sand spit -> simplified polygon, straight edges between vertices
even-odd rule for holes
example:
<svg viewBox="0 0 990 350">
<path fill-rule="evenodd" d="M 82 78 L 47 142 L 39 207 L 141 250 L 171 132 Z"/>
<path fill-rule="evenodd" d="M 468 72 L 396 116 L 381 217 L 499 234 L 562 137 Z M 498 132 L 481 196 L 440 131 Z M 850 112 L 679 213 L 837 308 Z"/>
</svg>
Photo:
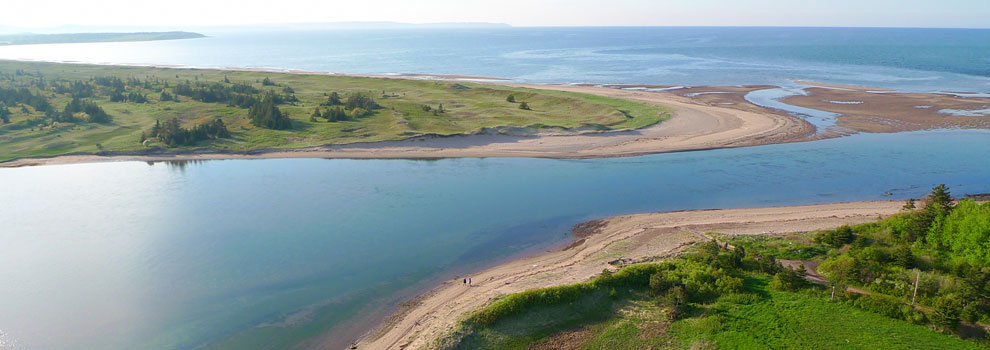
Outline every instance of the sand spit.
<svg viewBox="0 0 990 350">
<path fill-rule="evenodd" d="M 623 258 L 638 261 L 658 260 L 674 256 L 690 244 L 706 239 L 705 232 L 717 232 L 732 235 L 741 235 L 804 232 L 873 221 L 880 216 L 888 216 L 899 212 L 903 203 L 898 201 L 873 201 L 801 206 L 743 209 L 709 210 L 640 214 L 615 217 L 593 222 L 582 229 L 584 237 L 564 249 L 513 261 L 472 275 L 472 286 L 464 286 L 460 278 L 447 281 L 429 292 L 418 297 L 407 307 L 356 344 L 358 349 L 419 349 L 452 330 L 465 315 L 484 306 L 497 296 L 537 288 L 581 282 L 593 278 L 606 268 L 615 268 L 607 262 Z"/>
<path fill-rule="evenodd" d="M 29 158 L 0 163 L 0 167 L 14 167 L 74 163 L 135 160 L 154 161 L 229 159 L 301 158 L 406 159 L 422 159 L 480 157 L 589 158 L 621 157 L 670 152 L 750 146 L 803 140 L 814 131 L 813 127 L 799 118 L 771 112 L 755 106 L 742 108 L 711 105 L 674 94 L 581 86 L 564 86 L 498 83 L 518 87 L 572 91 L 633 100 L 667 106 L 675 110 L 673 117 L 656 125 L 636 130 L 586 134 L 525 136 L 494 133 L 481 133 L 469 135 L 415 137 L 407 140 L 321 146 L 296 149 L 271 149 L 242 152 L 223 150 L 198 150 L 173 152 L 165 150 L 104 155 L 70 155 L 47 158 Z"/>
</svg>

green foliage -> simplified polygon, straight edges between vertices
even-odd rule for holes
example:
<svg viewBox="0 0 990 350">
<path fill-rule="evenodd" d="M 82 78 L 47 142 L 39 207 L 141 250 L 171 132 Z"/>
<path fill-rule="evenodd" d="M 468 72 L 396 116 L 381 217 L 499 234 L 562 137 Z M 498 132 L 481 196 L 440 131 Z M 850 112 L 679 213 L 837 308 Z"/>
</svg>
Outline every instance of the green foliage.
<svg viewBox="0 0 990 350">
<path fill-rule="evenodd" d="M 511 103 L 515 103 L 516 101 L 514 95 L 511 95 L 511 94 L 506 97 L 506 101 Z"/>
<path fill-rule="evenodd" d="M 260 102 L 255 104 L 249 109 L 248 116 L 252 125 L 279 130 L 290 129 L 292 126 L 291 120 L 280 111 L 275 102 L 274 94 L 269 93 L 264 96 Z"/>
<path fill-rule="evenodd" d="M 12 115 L 11 111 L 7 108 L 8 107 L 1 102 L 0 103 L 0 121 L 5 124 L 10 122 L 10 116 Z"/>
<path fill-rule="evenodd" d="M 844 225 L 833 230 L 824 231 L 820 233 L 815 237 L 815 242 L 823 244 L 833 247 L 840 247 L 846 244 L 853 242 L 854 238 L 853 232 L 851 227 L 847 225 Z"/>
<path fill-rule="evenodd" d="M 914 267 L 915 258 L 914 257 L 910 247 L 906 245 L 901 245 L 894 249 L 893 254 L 893 259 L 895 265 L 905 269 L 909 269 Z"/>
<path fill-rule="evenodd" d="M 519 109 L 526 110 L 531 110 L 531 108 L 527 102 L 523 102 L 519 104 Z"/>
<path fill-rule="evenodd" d="M 792 291 L 801 287 L 805 284 L 805 280 L 801 277 L 799 273 L 792 269 L 787 268 L 783 268 L 774 275 L 769 285 L 772 289 L 780 291 Z"/>
<path fill-rule="evenodd" d="M 933 306 L 933 312 L 931 316 L 932 323 L 946 330 L 953 330 L 957 328 L 961 320 L 962 306 L 962 302 L 956 295 L 946 295 L 936 299 Z"/>
<path fill-rule="evenodd" d="M 74 98 L 68 103 L 59 115 L 58 121 L 73 122 L 78 121 L 78 118 L 76 118 L 75 113 L 85 113 L 86 116 L 85 121 L 93 123 L 109 123 L 112 121 L 112 117 L 108 114 L 99 106 L 89 101 L 85 101 L 78 98 Z"/>
<path fill-rule="evenodd" d="M 202 140 L 230 137 L 230 133 L 223 122 L 221 118 L 217 118 L 210 122 L 200 124 L 191 129 L 182 128 L 179 121 L 176 117 L 161 124 L 157 123 L 150 133 L 151 137 L 155 137 L 162 143 L 170 147 L 185 145 L 190 145 Z"/>
<path fill-rule="evenodd" d="M 930 243 L 944 249 L 974 265 L 990 266 L 990 202 L 979 204 L 971 200 L 963 200 L 940 222 L 941 229 L 931 231 L 928 237 Z"/>
</svg>

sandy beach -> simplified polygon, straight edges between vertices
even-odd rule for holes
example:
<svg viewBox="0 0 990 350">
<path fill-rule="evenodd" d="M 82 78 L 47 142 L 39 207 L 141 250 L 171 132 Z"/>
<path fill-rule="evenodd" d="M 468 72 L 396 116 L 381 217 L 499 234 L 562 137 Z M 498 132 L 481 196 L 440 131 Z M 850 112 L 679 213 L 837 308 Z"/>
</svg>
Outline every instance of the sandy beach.
<svg viewBox="0 0 990 350">
<path fill-rule="evenodd" d="M 357 343 L 357 349 L 421 349 L 435 339 L 448 333 L 464 315 L 480 308 L 498 296 L 531 289 L 586 281 L 601 273 L 602 269 L 618 269 L 608 263 L 621 258 L 633 261 L 654 261 L 674 256 L 690 244 L 708 239 L 704 232 L 715 232 L 731 235 L 768 234 L 811 231 L 844 225 L 869 222 L 897 213 L 903 204 L 899 201 L 871 201 L 800 206 L 744 209 L 707 210 L 640 214 L 614 217 L 587 223 L 576 234 L 576 240 L 564 249 L 517 260 L 471 275 L 474 284 L 464 287 L 460 277 L 445 282 L 431 291 L 412 300 L 395 315 L 386 319 L 378 329 L 369 333 Z"/>
<path fill-rule="evenodd" d="M 190 151 L 101 155 L 69 155 L 46 158 L 29 158 L 0 163 L 0 167 L 12 167 L 112 161 L 159 161 L 227 159 L 302 158 L 373 158 L 406 159 L 477 157 L 597 158 L 634 156 L 658 153 L 750 146 L 803 140 L 814 131 L 814 127 L 798 118 L 755 107 L 745 107 L 712 105 L 675 94 L 583 86 L 563 86 L 499 83 L 511 86 L 579 92 L 659 104 L 673 108 L 675 112 L 671 118 L 656 125 L 636 130 L 588 134 L 527 136 L 496 134 L 481 134 L 446 136 L 422 136 L 404 140 L 322 146 L 296 149 L 270 149 L 242 152 L 222 150 L 194 150 Z"/>
</svg>

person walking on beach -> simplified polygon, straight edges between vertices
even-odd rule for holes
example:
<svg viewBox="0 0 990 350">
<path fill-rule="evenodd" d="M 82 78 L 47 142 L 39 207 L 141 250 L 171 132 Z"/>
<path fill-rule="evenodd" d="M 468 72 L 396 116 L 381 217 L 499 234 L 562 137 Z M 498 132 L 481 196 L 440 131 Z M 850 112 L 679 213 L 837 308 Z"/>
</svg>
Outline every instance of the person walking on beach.
<svg viewBox="0 0 990 350">
<path fill-rule="evenodd" d="M 467 279 L 463 279 L 465 280 L 462 280 L 462 283 L 466 285 L 467 283 Z"/>
<path fill-rule="evenodd" d="M 472 281 L 471 282 L 471 278 L 468 278 L 468 285 L 471 285 Z"/>
</svg>

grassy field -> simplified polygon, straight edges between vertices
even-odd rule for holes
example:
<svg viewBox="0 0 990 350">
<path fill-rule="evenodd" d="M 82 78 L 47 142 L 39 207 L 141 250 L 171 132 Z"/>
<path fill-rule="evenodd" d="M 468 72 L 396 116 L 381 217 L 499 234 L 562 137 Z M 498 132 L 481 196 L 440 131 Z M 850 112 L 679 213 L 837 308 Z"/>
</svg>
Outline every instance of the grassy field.
<svg viewBox="0 0 990 350">
<path fill-rule="evenodd" d="M 42 79 L 59 82 L 67 86 L 74 81 L 90 82 L 95 77 L 116 77 L 122 79 L 153 80 L 151 88 L 127 85 L 127 92 L 135 92 L 148 97 L 148 103 L 110 102 L 108 93 L 98 89 L 96 95 L 86 99 L 100 106 L 114 118 L 112 123 L 63 123 L 47 121 L 43 112 L 22 104 L 8 105 L 11 114 L 9 123 L 0 124 L 0 161 L 29 157 L 53 156 L 67 153 L 134 152 L 165 147 L 161 143 L 141 144 L 141 134 L 149 132 L 156 122 L 178 117 L 184 128 L 221 117 L 233 136 L 229 138 L 208 140 L 176 149 L 206 148 L 241 151 L 265 148 L 289 148 L 370 141 L 397 140 L 428 134 L 448 135 L 480 132 L 483 128 L 524 127 L 534 130 L 550 127 L 564 128 L 574 131 L 601 131 L 634 129 L 654 124 L 668 117 L 670 112 L 667 108 L 618 99 L 582 94 L 466 83 L 237 71 L 174 69 L 0 61 L 0 87 L 13 88 L 25 87 L 46 97 L 55 109 L 62 109 L 73 97 L 50 88 L 39 89 L 32 83 Z M 178 102 L 158 100 L 161 92 L 183 82 L 232 85 L 236 83 L 248 84 L 262 91 L 291 91 L 298 101 L 280 105 L 281 111 L 292 119 L 292 129 L 274 130 L 252 126 L 247 119 L 248 110 L 223 103 L 203 103 L 181 95 Z M 372 115 L 348 121 L 330 122 L 309 117 L 332 91 L 345 97 L 362 92 L 372 97 L 382 108 L 374 110 Z M 435 115 L 423 109 L 424 105 L 437 108 L 441 103 L 447 112 Z M 265 77 L 274 82 L 275 86 L 262 86 Z M 526 102 L 532 110 L 519 109 L 520 102 Z M 514 95 L 516 103 L 505 101 L 508 95 Z"/>
<path fill-rule="evenodd" d="M 603 290 L 586 294 L 574 302 L 532 308 L 523 313 L 502 319 L 490 326 L 474 326 L 464 333 L 456 348 L 463 349 L 762 349 L 982 349 L 978 345 L 922 326 L 861 310 L 841 302 L 829 302 L 822 291 L 789 292 L 772 290 L 768 287 L 769 277 L 751 273 L 746 279 L 744 293 L 724 295 L 709 303 L 692 303 L 684 316 L 670 323 L 667 308 L 656 298 L 640 291 L 621 291 L 613 298 Z"/>
</svg>

